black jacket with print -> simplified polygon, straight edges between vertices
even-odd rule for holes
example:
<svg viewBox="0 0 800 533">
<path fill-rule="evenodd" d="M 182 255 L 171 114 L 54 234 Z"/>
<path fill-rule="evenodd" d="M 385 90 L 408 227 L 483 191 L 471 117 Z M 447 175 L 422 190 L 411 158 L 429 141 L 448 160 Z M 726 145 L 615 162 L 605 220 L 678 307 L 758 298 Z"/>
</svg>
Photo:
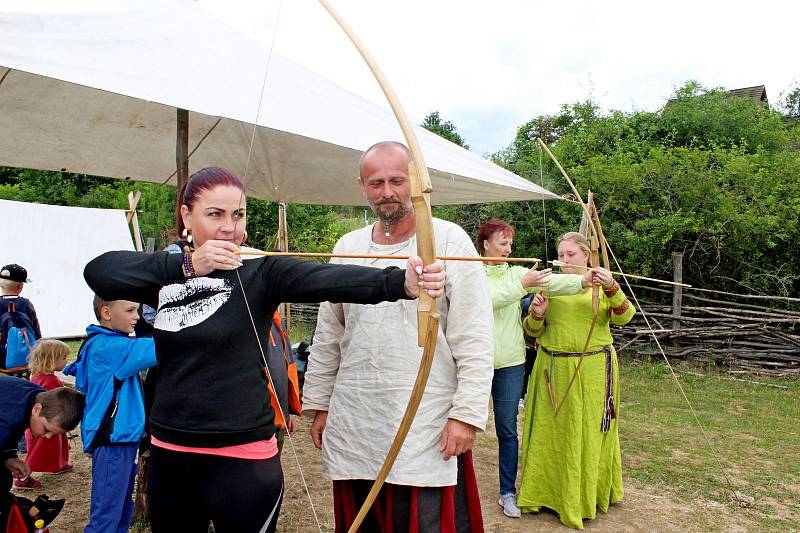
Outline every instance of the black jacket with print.
<svg viewBox="0 0 800 533">
<path fill-rule="evenodd" d="M 183 255 L 158 252 L 149 254 L 121 251 L 104 253 L 87 264 L 83 274 L 89 286 L 104 300 L 127 300 L 146 304 L 158 309 L 154 333 L 158 362 L 158 374 L 150 420 L 152 435 L 161 440 L 177 445 L 197 447 L 222 447 L 269 439 L 274 433 L 274 420 L 259 344 L 266 350 L 273 313 L 281 302 L 303 303 L 325 301 L 370 304 L 407 298 L 404 287 L 405 273 L 403 269 L 320 264 L 283 257 L 264 257 L 245 261 L 237 271 L 215 271 L 204 277 L 185 279 L 182 270 Z M 257 338 L 242 293 L 243 285 L 257 332 Z"/>
</svg>

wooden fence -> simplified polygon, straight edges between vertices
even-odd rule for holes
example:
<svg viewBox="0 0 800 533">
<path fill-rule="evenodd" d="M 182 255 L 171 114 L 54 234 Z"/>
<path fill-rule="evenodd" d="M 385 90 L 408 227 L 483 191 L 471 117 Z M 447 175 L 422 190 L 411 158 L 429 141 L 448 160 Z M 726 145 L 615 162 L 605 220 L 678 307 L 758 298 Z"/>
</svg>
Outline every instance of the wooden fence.
<svg viewBox="0 0 800 533">
<path fill-rule="evenodd" d="M 704 362 L 727 366 L 731 372 L 743 372 L 779 375 L 800 375 L 800 298 L 794 298 L 738 294 L 696 288 L 684 289 L 678 286 L 671 290 L 649 285 L 631 284 L 656 336 L 668 357 Z M 642 354 L 660 356 L 660 352 L 640 311 L 626 327 L 612 329 L 618 350 L 632 350 Z M 291 305 L 291 322 L 315 323 L 318 305 L 314 304 Z M 676 253 L 674 275 L 674 282 L 682 282 L 682 257 Z M 620 278 L 624 291 L 630 297 L 630 290 Z M 658 302 L 668 302 L 671 294 L 672 304 Z"/>
<path fill-rule="evenodd" d="M 784 375 L 791 374 L 800 375 L 800 298 L 749 295 L 702 289 L 683 289 L 677 286 L 671 291 L 655 287 L 631 284 L 658 340 L 668 356 L 728 366 L 734 371 Z M 630 349 L 642 354 L 661 355 L 650 331 L 640 311 L 629 324 L 622 328 L 614 328 L 615 343 L 619 349 Z M 674 281 L 682 281 L 682 256 L 675 253 Z M 672 293 L 672 305 L 660 304 L 653 300 L 666 300 L 666 295 Z M 631 293 L 621 280 L 626 293 Z"/>
</svg>

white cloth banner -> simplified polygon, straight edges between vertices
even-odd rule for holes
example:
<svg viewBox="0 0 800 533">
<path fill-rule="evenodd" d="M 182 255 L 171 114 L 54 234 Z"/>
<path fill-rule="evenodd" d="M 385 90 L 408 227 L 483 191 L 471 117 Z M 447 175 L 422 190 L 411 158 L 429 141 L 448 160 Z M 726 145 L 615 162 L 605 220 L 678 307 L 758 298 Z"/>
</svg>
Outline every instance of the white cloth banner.
<svg viewBox="0 0 800 533">
<path fill-rule="evenodd" d="M 83 337 L 87 325 L 96 321 L 92 308 L 93 293 L 84 281 L 83 270 L 87 262 L 105 251 L 116 250 L 135 250 L 124 210 L 68 207 L 0 200 L 0 266 L 15 263 L 25 267 L 32 282 L 25 285 L 21 295 L 31 300 L 35 308 L 44 337 Z"/>
</svg>

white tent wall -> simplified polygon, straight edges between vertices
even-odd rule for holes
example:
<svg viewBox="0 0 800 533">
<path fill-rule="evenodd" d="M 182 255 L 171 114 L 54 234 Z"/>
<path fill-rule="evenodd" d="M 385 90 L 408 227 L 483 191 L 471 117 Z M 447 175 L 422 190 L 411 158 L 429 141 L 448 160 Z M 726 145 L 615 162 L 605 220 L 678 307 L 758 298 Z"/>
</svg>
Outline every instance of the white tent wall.
<svg viewBox="0 0 800 533">
<path fill-rule="evenodd" d="M 110 0 L 98 11 L 96 5 L 67 0 L 48 10 L 35 3 L 11 6 L 0 2 L 0 165 L 55 170 L 137 180 L 175 183 L 176 107 L 189 110 L 189 149 L 199 147 L 189 160 L 190 173 L 206 166 L 223 166 L 244 177 L 250 196 L 283 202 L 346 205 L 366 205 L 356 182 L 358 159 L 362 151 L 378 140 L 403 140 L 397 121 L 388 109 L 372 103 L 283 56 L 219 20 L 194 1 L 132 2 Z M 416 132 L 432 176 L 434 204 L 456 204 L 556 198 L 552 193 L 418 126 Z M 253 122 L 257 123 L 252 153 Z"/>
<path fill-rule="evenodd" d="M 25 267 L 32 282 L 26 285 L 21 295 L 31 300 L 34 304 L 44 337 L 76 337 L 85 335 L 86 325 L 96 322 L 92 308 L 93 293 L 83 279 L 83 269 L 88 261 L 108 250 L 135 250 L 124 210 L 99 209 L 57 206 L 0 200 L 0 266 L 14 262 Z"/>
</svg>

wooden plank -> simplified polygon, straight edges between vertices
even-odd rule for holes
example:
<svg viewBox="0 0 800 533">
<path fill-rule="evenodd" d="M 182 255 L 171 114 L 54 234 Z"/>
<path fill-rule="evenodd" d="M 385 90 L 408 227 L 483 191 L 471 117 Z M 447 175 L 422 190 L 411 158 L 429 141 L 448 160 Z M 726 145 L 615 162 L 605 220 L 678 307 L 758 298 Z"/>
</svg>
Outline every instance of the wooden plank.
<svg viewBox="0 0 800 533">
<path fill-rule="evenodd" d="M 679 330 L 681 327 L 680 319 L 682 311 L 682 288 L 679 284 L 681 284 L 683 279 L 682 263 L 683 257 L 683 253 L 675 252 L 677 253 L 673 253 L 673 282 L 676 283 L 673 287 L 672 310 L 673 315 L 672 326 L 673 330 Z"/>
<path fill-rule="evenodd" d="M 132 191 L 128 193 L 129 208 L 127 217 L 128 221 L 131 225 L 132 232 L 134 237 L 135 249 L 140 252 L 144 250 L 141 238 L 140 229 L 138 221 L 138 215 L 136 211 L 136 208 L 141 197 L 141 191 L 136 191 L 135 195 Z"/>
</svg>

